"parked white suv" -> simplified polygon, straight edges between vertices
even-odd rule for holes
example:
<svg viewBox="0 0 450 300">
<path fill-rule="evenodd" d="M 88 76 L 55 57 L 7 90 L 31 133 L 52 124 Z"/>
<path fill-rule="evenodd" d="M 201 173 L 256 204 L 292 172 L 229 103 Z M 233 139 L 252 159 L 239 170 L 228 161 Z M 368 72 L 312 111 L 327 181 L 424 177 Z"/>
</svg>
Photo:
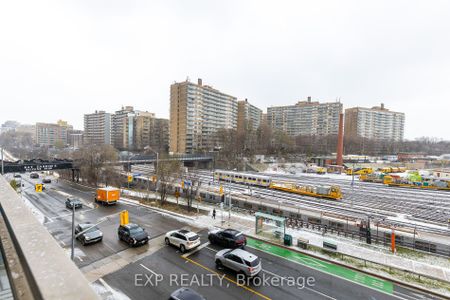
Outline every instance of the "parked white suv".
<svg viewBox="0 0 450 300">
<path fill-rule="evenodd" d="M 255 255 L 251 253 L 241 249 L 225 249 L 216 253 L 215 258 L 216 267 L 220 268 L 223 266 L 233 270 L 238 273 L 242 273 L 246 276 L 251 277 L 256 276 L 260 272 L 262 268 L 260 259 Z"/>
<path fill-rule="evenodd" d="M 200 244 L 200 238 L 196 233 L 186 230 L 173 230 L 175 231 L 170 231 L 166 233 L 165 242 L 168 245 L 173 245 L 177 247 L 179 247 L 180 251 L 183 253 L 188 250 L 190 250 L 199 246 Z"/>
</svg>

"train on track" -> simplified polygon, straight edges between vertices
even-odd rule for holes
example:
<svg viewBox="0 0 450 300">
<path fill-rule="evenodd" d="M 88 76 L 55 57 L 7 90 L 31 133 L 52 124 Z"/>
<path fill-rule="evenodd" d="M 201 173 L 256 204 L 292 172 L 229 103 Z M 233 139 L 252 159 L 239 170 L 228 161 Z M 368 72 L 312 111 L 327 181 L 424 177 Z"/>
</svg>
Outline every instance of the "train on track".
<svg viewBox="0 0 450 300">
<path fill-rule="evenodd" d="M 327 199 L 338 200 L 342 199 L 342 193 L 340 187 L 335 185 L 331 186 L 313 185 L 301 185 L 292 183 L 274 182 L 270 176 L 229 171 L 217 170 L 214 173 L 214 180 L 218 181 L 222 181 L 242 184 L 267 188 L 292 193 L 308 196 Z"/>
<path fill-rule="evenodd" d="M 423 180 L 418 180 L 416 181 L 405 178 L 396 177 L 387 175 L 383 179 L 383 183 L 389 186 L 394 187 L 414 188 L 417 189 L 435 190 L 446 191 L 450 191 L 450 181 L 440 180 L 427 181 Z"/>
</svg>

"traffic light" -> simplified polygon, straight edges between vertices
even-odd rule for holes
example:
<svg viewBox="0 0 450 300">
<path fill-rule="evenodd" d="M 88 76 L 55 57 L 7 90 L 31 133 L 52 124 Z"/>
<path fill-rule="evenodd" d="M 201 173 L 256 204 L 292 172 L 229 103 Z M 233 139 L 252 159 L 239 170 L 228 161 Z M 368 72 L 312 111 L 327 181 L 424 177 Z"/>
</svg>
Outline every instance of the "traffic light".
<svg viewBox="0 0 450 300">
<path fill-rule="evenodd" d="M 35 191 L 38 192 L 42 192 L 43 188 L 43 184 L 35 184 Z"/>
<path fill-rule="evenodd" d="M 133 176 L 132 175 L 128 175 L 127 180 L 129 181 L 127 182 L 132 182 L 133 180 Z"/>
<path fill-rule="evenodd" d="M 184 181 L 181 181 L 181 188 L 184 189 Z"/>
<path fill-rule="evenodd" d="M 222 195 L 224 194 L 224 190 L 222 184 L 220 187 L 219 193 Z"/>
</svg>

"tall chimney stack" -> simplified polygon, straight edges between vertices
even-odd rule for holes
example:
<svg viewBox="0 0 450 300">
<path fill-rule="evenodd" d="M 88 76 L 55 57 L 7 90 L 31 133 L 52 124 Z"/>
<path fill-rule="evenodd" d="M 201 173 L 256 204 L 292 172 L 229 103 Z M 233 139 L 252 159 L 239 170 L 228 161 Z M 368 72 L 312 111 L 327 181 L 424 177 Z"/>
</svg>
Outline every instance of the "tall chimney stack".
<svg viewBox="0 0 450 300">
<path fill-rule="evenodd" d="M 202 86 L 202 79 L 200 78 L 198 78 L 198 85 L 201 86 Z"/>
<path fill-rule="evenodd" d="M 339 122 L 338 137 L 337 148 L 336 161 L 336 165 L 342 166 L 343 164 L 343 147 L 344 129 L 344 115 L 345 114 L 341 113 L 339 115 Z"/>
</svg>

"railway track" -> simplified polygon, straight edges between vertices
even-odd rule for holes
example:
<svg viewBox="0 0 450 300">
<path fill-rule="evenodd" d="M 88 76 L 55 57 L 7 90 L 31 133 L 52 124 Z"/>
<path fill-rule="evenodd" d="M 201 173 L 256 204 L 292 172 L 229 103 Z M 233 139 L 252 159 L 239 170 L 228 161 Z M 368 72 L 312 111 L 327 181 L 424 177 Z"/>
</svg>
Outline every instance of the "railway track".
<svg viewBox="0 0 450 300">
<path fill-rule="evenodd" d="M 350 187 L 350 181 L 343 179 L 332 179 L 324 177 L 297 176 L 287 175 L 270 175 L 274 181 L 304 184 L 340 185 L 343 192 L 343 199 L 338 201 L 322 199 L 259 187 L 254 186 L 248 187 L 239 183 L 221 182 L 214 182 L 212 171 L 196 170 L 195 172 L 202 182 L 202 186 L 210 186 L 218 189 L 222 184 L 227 194 L 229 187 L 235 193 L 243 194 L 250 188 L 254 194 L 263 202 L 294 207 L 335 214 L 354 218 L 365 219 L 369 216 L 386 224 L 397 226 L 415 227 L 419 230 L 435 233 L 449 235 L 449 231 L 444 227 L 440 228 L 435 225 L 445 226 L 450 215 L 450 193 L 434 191 L 410 190 L 387 187 L 381 184 L 355 181 L 354 187 Z M 154 171 L 148 166 L 140 166 L 135 169 L 144 175 L 150 176 Z M 422 225 L 417 222 L 431 222 L 430 226 Z M 396 219 L 399 215 L 404 216 L 405 220 L 400 221 Z"/>
</svg>

